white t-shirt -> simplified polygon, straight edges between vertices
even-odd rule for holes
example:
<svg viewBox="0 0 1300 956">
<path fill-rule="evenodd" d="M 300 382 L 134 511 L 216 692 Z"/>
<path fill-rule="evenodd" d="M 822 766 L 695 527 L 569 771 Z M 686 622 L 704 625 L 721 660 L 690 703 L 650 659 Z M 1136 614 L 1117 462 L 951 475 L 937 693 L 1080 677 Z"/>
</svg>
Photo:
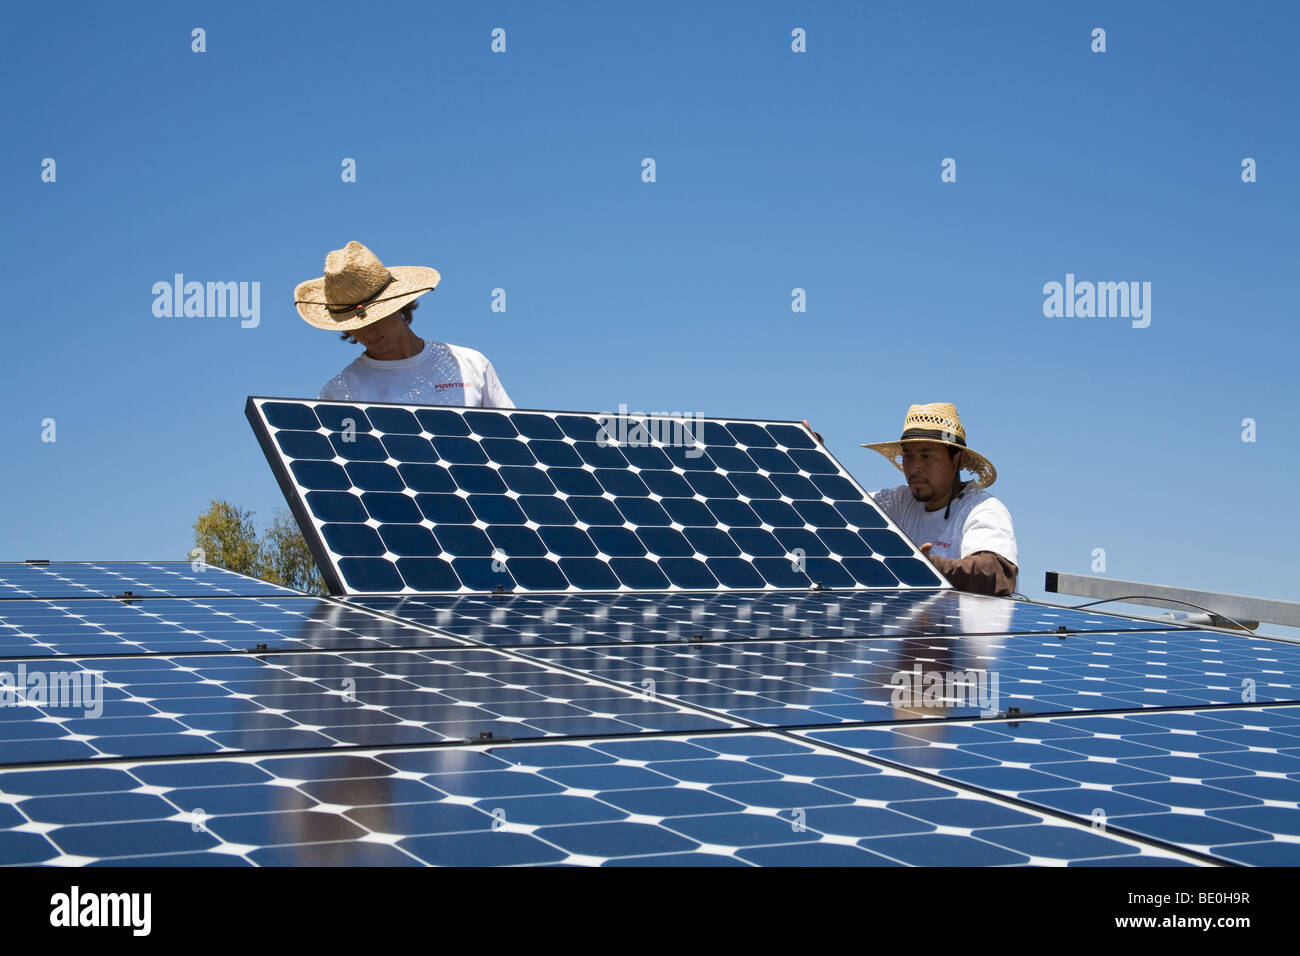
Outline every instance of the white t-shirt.
<svg viewBox="0 0 1300 956">
<path fill-rule="evenodd" d="M 317 397 L 327 400 L 359 401 L 502 408 L 515 407 L 502 386 L 493 367 L 483 354 L 473 349 L 424 339 L 424 348 L 415 355 L 405 359 L 381 360 L 362 354 L 325 385 Z"/>
<path fill-rule="evenodd" d="M 971 480 L 953 501 L 948 519 L 944 518 L 946 507 L 931 511 L 925 511 L 925 504 L 916 500 L 907 485 L 872 492 L 873 499 L 918 547 L 927 542 L 933 543 L 930 555 L 960 560 L 978 551 L 993 551 L 1018 566 L 1018 553 L 1011 516 L 1004 504 Z"/>
</svg>

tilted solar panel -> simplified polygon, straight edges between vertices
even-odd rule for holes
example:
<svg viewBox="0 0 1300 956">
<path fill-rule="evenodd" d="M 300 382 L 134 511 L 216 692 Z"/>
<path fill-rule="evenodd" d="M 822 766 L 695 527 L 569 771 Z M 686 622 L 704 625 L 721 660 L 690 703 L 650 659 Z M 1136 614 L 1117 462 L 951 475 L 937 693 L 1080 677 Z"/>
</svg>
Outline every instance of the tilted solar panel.
<svg viewBox="0 0 1300 956">
<path fill-rule="evenodd" d="M 727 590 L 944 588 L 948 586 L 836 460 L 796 423 L 721 419 L 604 416 L 586 413 L 340 403 L 252 397 L 246 405 L 247 416 L 333 593 L 425 593 Z"/>
</svg>

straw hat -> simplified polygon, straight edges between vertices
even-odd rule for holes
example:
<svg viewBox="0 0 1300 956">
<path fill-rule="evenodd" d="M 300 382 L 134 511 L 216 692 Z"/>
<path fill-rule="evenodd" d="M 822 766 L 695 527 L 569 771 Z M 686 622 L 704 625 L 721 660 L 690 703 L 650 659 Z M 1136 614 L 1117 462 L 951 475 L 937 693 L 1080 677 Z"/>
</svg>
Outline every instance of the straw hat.
<svg viewBox="0 0 1300 956">
<path fill-rule="evenodd" d="M 981 487 L 988 488 L 995 482 L 997 473 L 991 462 L 967 446 L 965 430 L 961 422 L 955 405 L 948 403 L 913 404 L 906 415 L 902 435 L 898 441 L 865 444 L 861 446 L 878 451 L 902 471 L 900 460 L 903 443 L 933 441 L 965 450 L 964 468 L 976 474 Z"/>
<path fill-rule="evenodd" d="M 437 286 L 441 276 L 434 268 L 409 266 L 385 267 L 367 247 L 356 241 L 351 241 L 342 249 L 331 251 L 325 259 L 325 276 L 300 283 L 295 290 L 294 297 L 298 312 L 308 323 L 318 328 L 342 331 L 351 331 L 381 320 Z"/>
</svg>

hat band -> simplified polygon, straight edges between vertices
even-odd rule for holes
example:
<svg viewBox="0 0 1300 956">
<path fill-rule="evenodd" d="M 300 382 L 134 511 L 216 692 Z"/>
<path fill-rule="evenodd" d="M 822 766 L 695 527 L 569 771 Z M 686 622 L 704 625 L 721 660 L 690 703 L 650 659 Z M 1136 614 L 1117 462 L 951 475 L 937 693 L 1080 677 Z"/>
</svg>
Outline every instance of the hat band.
<svg viewBox="0 0 1300 956">
<path fill-rule="evenodd" d="M 345 313 L 358 309 L 372 302 L 395 281 L 395 277 L 390 274 L 388 279 L 373 293 L 369 296 L 353 304 L 336 306 L 326 303 L 327 310 L 333 315 Z"/>
<path fill-rule="evenodd" d="M 924 439 L 925 440 L 934 440 L 959 445 L 966 448 L 966 441 L 957 432 L 926 429 L 906 429 L 902 435 L 900 441 Z"/>
</svg>

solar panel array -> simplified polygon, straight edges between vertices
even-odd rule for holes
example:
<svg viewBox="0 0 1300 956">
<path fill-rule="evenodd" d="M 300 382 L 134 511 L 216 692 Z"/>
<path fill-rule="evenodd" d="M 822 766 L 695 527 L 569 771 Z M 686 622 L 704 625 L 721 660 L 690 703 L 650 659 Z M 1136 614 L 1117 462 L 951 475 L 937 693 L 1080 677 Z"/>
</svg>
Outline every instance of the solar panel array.
<svg viewBox="0 0 1300 956">
<path fill-rule="evenodd" d="M 869 593 L 798 595 L 610 594 L 605 616 L 591 594 L 326 598 L 268 590 L 252 578 L 164 564 L 50 565 L 38 572 L 0 568 L 0 585 L 24 580 L 28 594 L 0 599 L 0 672 L 22 678 L 24 704 L 0 707 L 0 862 L 16 865 L 437 865 L 441 864 L 726 865 L 1184 865 L 1297 863 L 1294 812 L 1300 805 L 1300 706 L 1289 706 L 1300 680 L 1300 646 L 944 591 Z M 914 672 L 998 673 L 996 715 L 960 699 L 898 704 L 889 677 Z M 100 680 L 94 701 L 40 699 L 61 677 Z M 151 596 L 102 597 L 105 575 L 152 587 Z M 686 620 L 705 631 L 672 637 L 660 617 Z M 962 622 L 1003 628 L 1002 633 L 962 633 Z M 1241 684 L 1254 680 L 1255 703 L 1241 704 Z M 427 619 L 448 611 L 446 628 Z"/>
<path fill-rule="evenodd" d="M 0 563 L 0 864 L 115 865 L 975 865 L 1300 864 L 1300 644 L 954 591 L 941 580 L 834 461 L 790 423 L 705 420 L 695 445 L 607 447 L 592 441 L 593 415 L 255 400 L 247 407 L 256 433 L 336 596 L 311 596 L 198 563 Z M 670 530 L 695 550 L 672 554 Z"/>
<path fill-rule="evenodd" d="M 249 398 L 246 413 L 333 593 L 630 591 L 941 587 L 947 586 L 855 481 L 800 425 L 786 422 L 600 416 L 595 414 L 351 404 Z"/>
</svg>

